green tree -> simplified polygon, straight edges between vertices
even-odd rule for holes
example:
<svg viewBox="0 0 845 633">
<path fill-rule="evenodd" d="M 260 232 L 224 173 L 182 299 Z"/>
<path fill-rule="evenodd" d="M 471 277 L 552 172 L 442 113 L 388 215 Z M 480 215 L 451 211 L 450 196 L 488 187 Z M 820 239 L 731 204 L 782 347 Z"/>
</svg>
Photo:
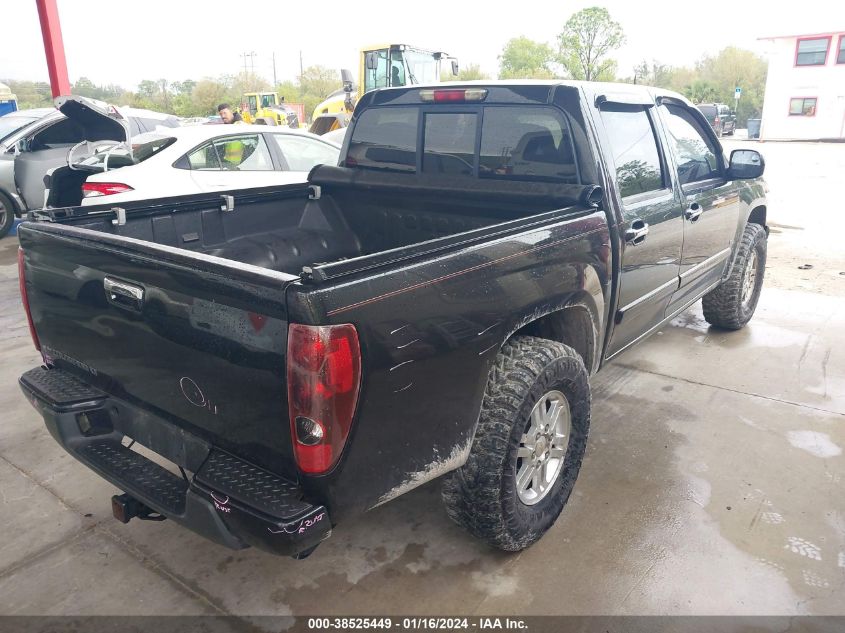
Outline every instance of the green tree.
<svg viewBox="0 0 845 633">
<path fill-rule="evenodd" d="M 300 92 L 304 95 L 310 95 L 315 97 L 319 97 L 320 100 L 325 99 L 328 95 L 343 87 L 339 74 L 336 70 L 317 65 L 304 68 L 303 74 L 299 78 Z"/>
<path fill-rule="evenodd" d="M 720 99 L 718 87 L 706 80 L 699 78 L 693 81 L 692 83 L 685 87 L 683 91 L 684 95 L 694 103 L 710 103 L 719 102 Z"/>
<path fill-rule="evenodd" d="M 100 91 L 98 87 L 94 85 L 92 81 L 86 77 L 80 77 L 71 87 L 71 93 L 75 95 L 92 98 L 100 98 Z"/>
<path fill-rule="evenodd" d="M 716 101 L 734 106 L 735 87 L 742 87 L 742 96 L 737 105 L 738 125 L 745 125 L 748 118 L 759 117 L 761 113 L 767 73 L 767 62 L 762 58 L 751 51 L 733 47 L 726 47 L 714 57 L 703 57 L 696 66 L 699 76 L 714 88 Z"/>
<path fill-rule="evenodd" d="M 553 51 L 548 44 L 535 41 L 523 36 L 510 39 L 505 45 L 499 58 L 499 78 L 503 79 L 516 78 L 553 78 L 555 75 L 551 67 L 554 57 Z"/>
<path fill-rule="evenodd" d="M 217 105 L 225 100 L 228 88 L 224 83 L 210 79 L 204 79 L 197 82 L 193 89 L 191 94 L 192 112 L 195 116 L 205 116 L 217 113 Z"/>
<path fill-rule="evenodd" d="M 589 7 L 571 16 L 558 37 L 558 61 L 567 71 L 572 78 L 590 81 L 610 80 L 615 77 L 616 62 L 608 57 L 625 42 L 625 38 L 621 25 L 613 20 L 607 10 L 601 7 Z"/>
<path fill-rule="evenodd" d="M 10 88 L 12 92 L 17 96 L 19 109 L 29 109 L 34 108 L 49 107 L 53 105 L 52 96 L 50 85 L 45 82 L 39 82 L 15 80 L 3 80 Z"/>
<path fill-rule="evenodd" d="M 468 64 L 466 67 L 460 68 L 457 76 L 451 75 L 451 71 L 445 73 L 441 80 L 445 81 L 464 81 L 485 80 L 490 78 L 489 75 L 483 72 L 479 64 Z"/>
</svg>

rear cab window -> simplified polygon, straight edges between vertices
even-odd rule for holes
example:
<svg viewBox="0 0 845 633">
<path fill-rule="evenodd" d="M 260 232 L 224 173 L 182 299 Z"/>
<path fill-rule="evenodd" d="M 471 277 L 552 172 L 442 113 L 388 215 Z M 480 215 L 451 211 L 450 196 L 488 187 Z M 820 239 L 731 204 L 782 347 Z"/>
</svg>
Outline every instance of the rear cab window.
<svg viewBox="0 0 845 633">
<path fill-rule="evenodd" d="M 533 180 L 577 184 L 579 177 L 569 123 L 560 109 L 547 106 L 484 105 L 480 106 L 396 106 L 374 107 L 364 111 L 354 127 L 344 165 L 358 168 L 507 180 Z"/>
</svg>

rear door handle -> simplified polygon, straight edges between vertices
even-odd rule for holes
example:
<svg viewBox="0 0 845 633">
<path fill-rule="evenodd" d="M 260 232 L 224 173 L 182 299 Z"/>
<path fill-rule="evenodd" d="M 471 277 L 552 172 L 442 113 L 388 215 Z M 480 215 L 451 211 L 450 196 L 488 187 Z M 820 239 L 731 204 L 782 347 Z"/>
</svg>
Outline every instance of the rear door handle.
<svg viewBox="0 0 845 633">
<path fill-rule="evenodd" d="M 696 222 L 699 218 L 703 212 L 703 208 L 697 203 L 693 202 L 685 212 L 685 217 L 688 221 L 692 222 Z"/>
<path fill-rule="evenodd" d="M 144 290 L 142 287 L 129 283 L 117 280 L 106 276 L 103 281 L 104 288 L 107 300 L 115 306 L 134 311 L 140 312 L 143 306 Z"/>
<path fill-rule="evenodd" d="M 641 219 L 637 219 L 632 222 L 630 227 L 625 234 L 625 238 L 627 242 L 635 246 L 641 244 L 645 239 L 649 232 L 649 225 Z"/>
</svg>

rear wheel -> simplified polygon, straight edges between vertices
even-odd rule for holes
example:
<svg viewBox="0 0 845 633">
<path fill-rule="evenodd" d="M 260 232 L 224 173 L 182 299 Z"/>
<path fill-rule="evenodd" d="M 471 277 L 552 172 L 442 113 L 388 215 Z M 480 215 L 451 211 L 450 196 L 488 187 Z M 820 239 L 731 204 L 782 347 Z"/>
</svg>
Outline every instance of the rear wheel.
<svg viewBox="0 0 845 633">
<path fill-rule="evenodd" d="M 572 492 L 585 451 L 590 419 L 590 392 L 587 371 L 579 355 L 570 347 L 553 341 L 532 337 L 515 337 L 503 347 L 490 374 L 476 433 L 467 462 L 444 481 L 442 496 L 449 516 L 475 536 L 502 550 L 518 551 L 536 542 L 555 522 Z"/>
<path fill-rule="evenodd" d="M 764 228 L 757 224 L 747 224 L 745 229 L 735 257 L 736 257 L 730 276 L 711 292 L 704 296 L 702 301 L 704 318 L 710 324 L 717 327 L 734 330 L 744 327 L 752 317 L 756 308 L 762 288 L 764 278 L 767 250 L 767 236 Z"/>
<path fill-rule="evenodd" d="M 4 194 L 0 193 L 0 238 L 5 237 L 11 229 L 14 223 L 15 218 L 14 207 L 10 199 Z"/>
</svg>

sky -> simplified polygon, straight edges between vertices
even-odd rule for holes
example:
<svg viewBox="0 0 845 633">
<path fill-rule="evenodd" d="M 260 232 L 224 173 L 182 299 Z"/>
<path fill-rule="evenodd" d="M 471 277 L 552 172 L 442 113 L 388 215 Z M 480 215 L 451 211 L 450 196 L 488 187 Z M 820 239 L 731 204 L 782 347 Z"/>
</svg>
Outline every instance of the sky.
<svg viewBox="0 0 845 633">
<path fill-rule="evenodd" d="M 332 68 L 348 67 L 356 73 L 357 51 L 364 46 L 388 41 L 444 51 L 458 58 L 463 66 L 474 62 L 495 78 L 501 49 L 510 38 L 522 35 L 552 44 L 570 15 L 586 6 L 603 5 L 623 27 L 627 42 L 616 54 L 619 76 L 631 76 L 633 66 L 645 58 L 674 66 L 690 65 L 705 54 L 714 54 L 729 44 L 765 54 L 766 44 L 757 38 L 845 30 L 845 1 L 817 0 L 803 3 L 757 0 L 735 0 L 730 2 L 606 0 L 548 2 L 536 0 L 424 2 L 420 0 L 384 3 L 324 0 L 317 2 L 239 2 L 232 0 L 57 0 L 71 83 L 84 75 L 97 84 L 113 83 L 134 90 L 141 79 L 183 80 L 232 74 L 244 69 L 244 53 L 255 52 L 254 71 L 271 82 L 273 78 L 273 53 L 278 81 L 297 78 L 301 53 L 304 66 L 318 64 Z M 0 40 L 0 78 L 48 81 L 48 77 L 35 0 L 7 0 L 2 4 L 3 36 Z"/>
</svg>

